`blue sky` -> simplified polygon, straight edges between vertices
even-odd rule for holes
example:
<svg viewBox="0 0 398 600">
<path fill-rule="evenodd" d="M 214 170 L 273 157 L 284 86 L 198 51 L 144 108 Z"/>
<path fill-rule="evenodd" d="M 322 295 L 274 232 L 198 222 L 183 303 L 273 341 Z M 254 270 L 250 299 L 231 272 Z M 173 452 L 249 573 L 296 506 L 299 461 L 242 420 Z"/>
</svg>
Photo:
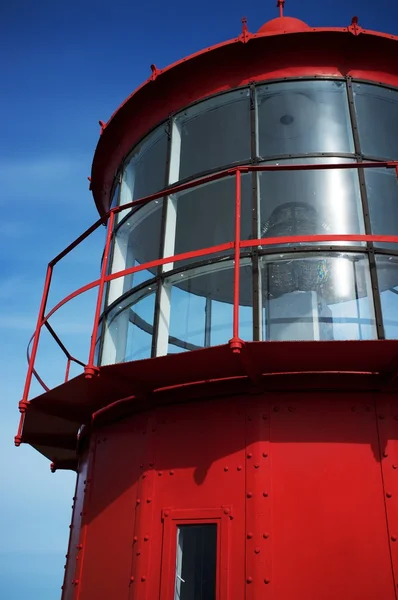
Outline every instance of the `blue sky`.
<svg viewBox="0 0 398 600">
<path fill-rule="evenodd" d="M 2 407 L 0 426 L 0 447 L 2 462 L 0 505 L 0 597 L 6 600 L 19 600 L 28 596 L 33 600 L 52 600 L 60 596 L 74 484 L 74 475 L 64 472 L 51 474 L 47 460 L 25 445 L 16 450 L 13 445 L 18 419 L 17 403 L 21 396 L 26 369 L 25 348 L 34 326 L 47 262 L 98 217 L 86 182 L 99 132 L 98 119 L 107 120 L 122 100 L 150 74 L 149 64 L 154 63 L 160 68 L 203 47 L 236 36 L 241 27 L 240 18 L 246 15 L 251 32 L 278 13 L 273 0 L 250 4 L 231 0 L 205 0 L 194 5 L 178 0 L 166 3 L 155 0 L 151 3 L 120 0 L 116 3 L 102 0 L 70 0 L 66 2 L 20 0 L 16 2 L 3 2 L 0 8 L 0 71 L 2 76 L 0 167 L 0 204 L 2 211 L 0 226 L 0 384 Z M 347 26 L 353 15 L 359 15 L 361 26 L 398 34 L 398 3 L 394 0 L 379 3 L 368 0 L 287 0 L 286 14 L 299 17 L 313 26 Z M 52 302 L 97 275 L 104 231 L 100 233 L 57 271 Z M 54 325 L 80 359 L 84 358 L 90 334 L 90 322 L 82 316 L 91 308 L 94 296 L 81 300 L 59 314 Z M 62 362 L 54 348 L 44 341 L 40 362 L 42 376 L 51 384 L 58 383 Z"/>
</svg>

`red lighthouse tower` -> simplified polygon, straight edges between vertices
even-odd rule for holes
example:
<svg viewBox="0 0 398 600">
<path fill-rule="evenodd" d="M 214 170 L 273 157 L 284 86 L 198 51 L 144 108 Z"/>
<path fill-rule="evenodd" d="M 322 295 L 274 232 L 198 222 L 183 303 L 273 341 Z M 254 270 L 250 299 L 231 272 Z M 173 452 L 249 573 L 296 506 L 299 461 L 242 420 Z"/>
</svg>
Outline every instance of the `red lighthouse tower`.
<svg viewBox="0 0 398 600">
<path fill-rule="evenodd" d="M 281 0 L 279 17 L 250 34 L 245 21 L 239 37 L 206 49 L 160 71 L 153 64 L 151 77 L 118 108 L 101 132 L 92 167 L 91 188 L 101 219 L 49 264 L 37 328 L 34 334 L 16 444 L 29 443 L 51 460 L 53 469 L 75 469 L 77 480 L 62 600 L 354 600 L 395 600 L 398 586 L 398 183 L 398 37 L 361 29 L 355 17 L 347 28 L 314 28 L 284 15 Z M 104 222 L 108 228 L 100 276 L 49 310 L 46 305 L 54 265 Z M 70 299 L 97 287 L 98 293 L 90 353 L 81 375 L 67 381 L 72 356 L 50 326 L 50 317 Z M 67 357 L 66 382 L 29 400 L 41 328 L 46 327 Z"/>
</svg>

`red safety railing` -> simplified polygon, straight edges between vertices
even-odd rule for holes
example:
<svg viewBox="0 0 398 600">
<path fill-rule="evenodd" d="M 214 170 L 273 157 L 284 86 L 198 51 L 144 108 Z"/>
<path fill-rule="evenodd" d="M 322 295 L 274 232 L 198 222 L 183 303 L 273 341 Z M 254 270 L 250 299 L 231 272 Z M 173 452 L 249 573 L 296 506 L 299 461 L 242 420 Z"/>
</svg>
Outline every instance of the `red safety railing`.
<svg viewBox="0 0 398 600">
<path fill-rule="evenodd" d="M 232 337 L 230 345 L 233 352 L 239 352 L 243 343 L 239 336 L 240 253 L 242 249 L 258 246 L 268 246 L 294 243 L 333 242 L 377 242 L 398 243 L 398 236 L 368 235 L 311 235 L 241 240 L 241 175 L 251 172 L 283 171 L 301 171 L 361 169 L 395 169 L 398 179 L 398 161 L 379 162 L 312 164 L 276 164 L 241 166 L 219 172 L 185 183 L 172 186 L 154 194 L 111 209 L 104 218 L 97 221 L 48 264 L 36 328 L 28 346 L 28 369 L 22 399 L 19 403 L 19 409 L 22 414 L 16 442 L 21 442 L 23 415 L 29 403 L 28 399 L 33 375 L 46 392 L 50 390 L 35 370 L 35 364 L 42 327 L 45 326 L 66 357 L 65 381 L 68 380 L 71 363 L 74 362 L 83 367 L 87 378 L 91 378 L 99 371 L 99 367 L 94 364 L 96 343 L 105 287 L 112 280 L 173 262 L 202 257 L 211 254 L 228 250 L 234 250 L 233 326 Z M 109 258 L 116 213 L 141 206 L 162 198 L 231 176 L 235 176 L 235 239 L 230 242 L 151 261 L 113 273 L 108 273 Z M 59 302 L 46 314 L 47 304 L 53 272 L 55 265 L 66 256 L 104 223 L 108 223 L 104 254 L 99 278 L 74 291 Z M 69 352 L 49 323 L 50 317 L 69 301 L 97 286 L 98 291 L 88 359 L 85 363 L 73 357 Z"/>
</svg>

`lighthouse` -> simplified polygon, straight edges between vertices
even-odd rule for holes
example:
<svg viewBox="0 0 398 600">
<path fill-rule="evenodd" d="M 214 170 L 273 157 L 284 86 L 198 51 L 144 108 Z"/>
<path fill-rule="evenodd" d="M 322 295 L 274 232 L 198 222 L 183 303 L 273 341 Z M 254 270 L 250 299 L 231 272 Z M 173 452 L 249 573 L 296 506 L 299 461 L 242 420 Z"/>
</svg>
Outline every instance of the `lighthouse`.
<svg viewBox="0 0 398 600">
<path fill-rule="evenodd" d="M 398 582 L 398 121 L 398 37 L 361 28 L 356 16 L 346 28 L 316 28 L 284 14 L 284 0 L 278 1 L 279 15 L 252 34 L 244 18 L 238 37 L 202 50 L 161 70 L 151 64 L 150 76 L 101 126 L 89 184 L 100 219 L 48 264 L 41 306 L 31 345 L 16 445 L 30 444 L 50 460 L 52 471 L 74 470 L 77 477 L 61 600 L 369 600 L 395 600 Z M 99 276 L 53 306 L 47 306 L 54 266 L 104 224 L 107 232 Z M 76 361 L 51 325 L 51 318 L 65 303 L 95 288 L 97 292 L 89 354 L 84 362 Z M 36 397 L 29 396 L 32 379 L 42 380 L 35 366 L 44 327 L 65 354 L 65 380 Z M 69 377 L 72 362 L 81 365 L 81 375 Z"/>
</svg>

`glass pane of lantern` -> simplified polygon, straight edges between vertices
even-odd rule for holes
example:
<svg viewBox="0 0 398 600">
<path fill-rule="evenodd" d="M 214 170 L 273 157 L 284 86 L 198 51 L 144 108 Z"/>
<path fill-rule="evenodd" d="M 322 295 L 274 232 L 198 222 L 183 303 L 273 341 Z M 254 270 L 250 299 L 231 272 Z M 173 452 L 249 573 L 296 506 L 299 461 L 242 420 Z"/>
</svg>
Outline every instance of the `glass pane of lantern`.
<svg viewBox="0 0 398 600">
<path fill-rule="evenodd" d="M 120 206 L 153 194 L 165 188 L 167 184 L 167 160 L 168 138 L 165 132 L 165 125 L 161 125 L 134 148 L 129 158 L 123 173 L 120 195 Z M 126 211 L 122 211 L 118 214 L 117 221 L 120 222 L 126 215 Z"/>
<path fill-rule="evenodd" d="M 181 143 L 181 150 L 179 179 L 183 179 L 189 176 L 250 159 L 251 154 L 249 89 L 220 95 L 198 104 L 188 109 L 178 116 L 177 123 L 180 127 Z"/>
<path fill-rule="evenodd" d="M 194 525 L 180 525 L 177 529 L 177 541 L 175 585 L 174 600 L 216 600 L 217 541 L 217 524 Z"/>
<path fill-rule="evenodd" d="M 155 193 L 165 188 L 166 184 L 167 149 L 168 141 L 168 137 L 165 132 L 163 126 L 158 131 L 147 138 L 135 149 L 132 156 L 128 167 L 132 168 L 134 172 L 133 200 L 135 200 Z"/>
<path fill-rule="evenodd" d="M 376 260 L 378 279 L 378 285 L 380 292 L 380 296 L 384 331 L 386 339 L 398 339 L 398 257 L 385 255 L 377 255 Z"/>
<path fill-rule="evenodd" d="M 101 363 L 104 365 L 143 359 L 151 357 L 156 287 L 149 287 L 135 294 L 131 295 L 116 305 L 106 317 L 106 328 L 103 346 Z"/>
<path fill-rule="evenodd" d="M 354 152 L 354 148 L 345 81 L 316 81 L 301 81 L 277 83 L 257 87 L 259 155 L 264 158 L 272 156 L 287 154 L 292 155 L 298 154 L 323 152 L 334 153 L 349 153 Z"/>
<path fill-rule="evenodd" d="M 398 183 L 395 169 L 364 169 L 372 233 L 374 234 L 395 236 L 398 235 Z M 398 245 L 389 243 L 376 243 L 375 246 L 386 248 L 390 247 L 395 249 Z"/>
<path fill-rule="evenodd" d="M 398 156 L 398 91 L 373 85 L 358 83 L 353 83 L 354 96 L 361 150 L 362 154 L 372 157 L 391 159 L 396 160 Z"/>
<path fill-rule="evenodd" d="M 113 246 L 112 263 L 112 274 L 147 262 L 157 260 L 160 256 L 160 246 L 163 200 L 155 200 L 131 212 L 129 216 L 122 222 L 116 232 Z M 145 270 L 113 280 L 109 285 L 108 300 L 109 305 L 130 289 L 137 286 L 155 276 L 157 271 L 156 266 Z"/>
<path fill-rule="evenodd" d="M 312 254 L 270 256 L 262 258 L 263 328 L 263 339 L 283 341 L 292 340 L 328 340 L 373 339 L 377 337 L 376 332 L 368 262 L 367 256 L 358 254 L 316 254 Z"/>
<path fill-rule="evenodd" d="M 233 301 L 234 267 L 233 261 L 228 260 L 216 263 L 170 276 L 165 281 L 165 286 L 169 287 L 170 298 L 169 335 L 168 353 L 173 353 L 228 343 L 232 337 L 233 317 Z M 249 341 L 253 339 L 252 290 L 252 268 L 250 259 L 242 259 L 240 273 L 240 338 Z"/>
<path fill-rule="evenodd" d="M 165 255 L 170 256 L 235 241 L 235 177 L 229 176 L 211 183 L 194 188 L 178 194 L 169 201 L 168 215 L 166 227 L 166 248 Z M 241 237 L 246 240 L 251 234 L 251 174 L 241 176 Z M 191 263 L 196 260 L 205 260 L 217 255 L 212 254 L 200 258 L 186 259 L 174 264 L 175 268 Z M 226 252 L 233 252 L 232 249 Z"/>
<path fill-rule="evenodd" d="M 364 233 L 364 227 L 357 169 L 337 169 L 278 171 L 261 172 L 259 176 L 260 186 L 260 238 L 270 237 Z M 278 164 L 338 163 L 351 162 L 341 158 L 293 159 L 289 161 L 278 161 Z M 328 245 L 362 245 L 358 242 L 323 242 Z"/>
</svg>

